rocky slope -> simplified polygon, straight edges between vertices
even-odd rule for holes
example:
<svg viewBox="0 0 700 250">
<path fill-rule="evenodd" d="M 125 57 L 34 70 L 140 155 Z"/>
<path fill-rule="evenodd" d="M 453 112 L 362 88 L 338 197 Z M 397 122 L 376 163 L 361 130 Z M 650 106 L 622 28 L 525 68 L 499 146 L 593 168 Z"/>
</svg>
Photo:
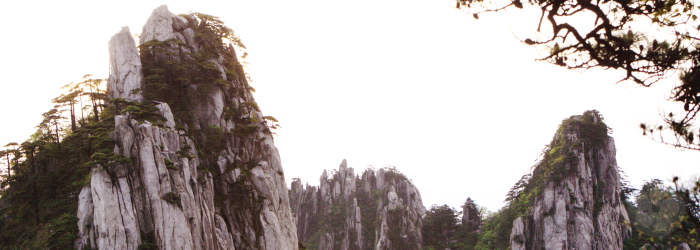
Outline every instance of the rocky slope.
<svg viewBox="0 0 700 250">
<path fill-rule="evenodd" d="M 140 105 L 153 105 L 166 120 L 156 123 L 138 118 L 143 106 L 127 102 L 121 105 L 129 106 L 115 117 L 115 129 L 111 134 L 116 143 L 114 154 L 126 160 L 112 167 L 100 167 L 93 169 L 89 185 L 80 192 L 78 213 L 80 237 L 74 244 L 79 249 L 297 249 L 297 234 L 289 204 L 288 193 L 279 156 L 270 133 L 269 127 L 256 105 L 232 45 L 220 46 L 222 36 L 229 35 L 212 16 L 196 15 L 177 16 L 169 12 L 165 5 L 153 11 L 140 36 L 141 47 L 137 48 L 134 39 L 126 26 L 109 41 L 110 69 L 108 96 L 115 103 L 122 101 L 158 100 L 163 102 L 148 102 Z M 148 93 L 157 97 L 164 93 L 171 95 L 182 94 L 172 99 L 144 98 Z M 160 90 L 156 88 L 159 80 L 170 85 Z M 172 76 L 187 71 L 189 75 Z M 187 106 L 176 101 L 188 101 Z M 174 65 L 178 70 L 168 71 Z M 172 78 L 180 82 L 167 82 Z"/>
<path fill-rule="evenodd" d="M 337 172 L 333 170 L 329 175 L 325 170 L 320 178 L 320 187 L 304 186 L 299 178 L 294 179 L 289 193 L 292 209 L 297 227 L 298 239 L 312 249 L 421 249 L 422 235 L 422 219 L 426 212 L 417 188 L 402 174 L 393 168 L 385 168 L 377 170 L 366 170 L 361 177 L 355 175 L 353 168 L 348 168 L 344 159 Z"/>
<path fill-rule="evenodd" d="M 616 151 L 614 140 L 606 134 L 608 129 L 598 111 L 588 111 L 583 115 L 573 116 L 563 122 L 539 164 L 535 166 L 531 175 L 524 178 L 523 189 L 510 205 L 521 208 L 522 215 L 514 221 L 510 238 L 511 249 L 623 249 L 623 240 L 630 236 L 629 217 L 620 197 L 621 185 L 619 172 L 615 157 Z"/>
</svg>

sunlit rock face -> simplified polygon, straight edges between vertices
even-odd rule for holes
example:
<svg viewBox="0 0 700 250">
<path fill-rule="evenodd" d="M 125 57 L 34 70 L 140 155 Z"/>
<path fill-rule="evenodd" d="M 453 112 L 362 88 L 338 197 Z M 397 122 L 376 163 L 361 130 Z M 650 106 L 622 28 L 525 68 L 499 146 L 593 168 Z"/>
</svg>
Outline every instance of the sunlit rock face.
<svg viewBox="0 0 700 250">
<path fill-rule="evenodd" d="M 78 215 L 79 238 L 75 243 L 76 249 L 137 249 L 141 246 L 152 249 L 298 249 L 297 234 L 289 203 L 288 192 L 280 159 L 267 125 L 263 123 L 245 123 L 253 128 L 247 135 L 221 134 L 219 151 L 210 155 L 202 154 L 196 139 L 210 136 L 198 127 L 216 128 L 227 132 L 242 124 L 240 117 L 264 117 L 259 110 L 238 111 L 238 117 L 223 114 L 224 109 L 238 110 L 244 102 L 255 102 L 238 65 L 239 77 L 224 79 L 226 84 L 218 84 L 206 93 L 198 92 L 200 97 L 189 110 L 192 118 L 188 129 L 175 129 L 181 118 L 174 115 L 168 103 L 159 102 L 154 105 L 166 120 L 163 125 L 132 119 L 127 115 L 116 115 L 115 129 L 111 134 L 116 144 L 113 152 L 131 160 L 111 167 L 100 167 L 93 169 L 90 184 L 80 192 Z M 143 87 L 141 65 L 134 41 L 128 29 L 125 28 L 110 40 L 110 62 L 112 66 L 108 91 L 110 97 L 131 100 L 144 99 L 139 92 L 130 90 Z M 174 38 L 182 41 L 192 50 L 201 49 L 194 28 L 197 24 L 170 13 L 165 5 L 155 9 L 144 27 L 140 42 L 144 43 L 153 39 L 164 40 Z M 222 67 L 223 60 L 212 61 L 225 78 L 229 69 Z M 233 48 L 228 46 L 229 57 L 236 58 Z"/>
<path fill-rule="evenodd" d="M 535 167 L 530 182 L 539 175 L 542 184 L 533 185 L 537 190 L 529 201 L 527 213 L 514 221 L 511 236 L 511 249 L 622 249 L 624 240 L 630 236 L 629 217 L 621 198 L 621 181 L 615 156 L 616 152 L 614 139 L 606 135 L 605 126 L 598 114 L 586 112 L 583 116 L 574 116 L 562 124 L 547 152 L 550 158 L 546 158 Z"/>
<path fill-rule="evenodd" d="M 391 169 L 367 170 L 360 176 L 355 174 L 353 168 L 348 168 L 344 159 L 338 170 L 330 173 L 324 170 L 320 178 L 320 187 L 314 187 L 307 184 L 305 188 L 300 179 L 295 178 L 290 189 L 290 200 L 297 228 L 298 239 L 310 249 L 328 250 L 337 249 L 421 249 L 422 235 L 422 219 L 426 212 L 417 188 L 402 173 Z"/>
<path fill-rule="evenodd" d="M 142 87 L 142 66 L 137 47 L 128 27 L 123 27 L 121 31 L 114 35 L 110 40 L 108 46 L 110 57 L 109 63 L 110 67 L 110 76 L 108 80 L 108 95 L 111 99 L 120 98 L 130 101 L 139 101 L 143 99 L 138 90 Z"/>
</svg>

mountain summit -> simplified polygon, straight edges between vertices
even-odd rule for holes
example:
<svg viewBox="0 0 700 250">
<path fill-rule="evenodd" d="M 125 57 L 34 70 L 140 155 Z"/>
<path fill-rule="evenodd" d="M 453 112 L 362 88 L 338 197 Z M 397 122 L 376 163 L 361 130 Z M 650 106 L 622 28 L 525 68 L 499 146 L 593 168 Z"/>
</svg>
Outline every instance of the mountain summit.
<svg viewBox="0 0 700 250">
<path fill-rule="evenodd" d="M 602 116 L 596 111 L 588 111 L 581 115 L 576 115 L 564 120 L 551 142 L 543 152 L 543 158 L 533 169 L 532 173 L 524 176 L 511 192 L 508 197 L 510 209 L 520 214 L 513 224 L 510 240 L 511 250 L 533 249 L 622 249 L 624 240 L 631 235 L 630 220 L 621 196 L 621 180 L 615 156 L 616 152 L 614 139 L 608 135 L 609 128 L 605 124 Z"/>
<path fill-rule="evenodd" d="M 114 154 L 124 160 L 110 166 L 98 166 L 92 170 L 89 184 L 79 195 L 79 237 L 75 245 L 79 249 L 297 249 L 297 235 L 289 204 L 283 169 L 271 134 L 274 118 L 263 116 L 253 97 L 242 67 L 236 55 L 233 43 L 239 42 L 231 30 L 215 17 L 203 14 L 175 15 L 167 10 L 167 5 L 156 8 L 143 28 L 138 49 L 128 28 L 124 28 L 109 41 L 110 73 L 107 94 L 116 111 L 115 128 L 111 135 L 115 142 Z"/>
</svg>

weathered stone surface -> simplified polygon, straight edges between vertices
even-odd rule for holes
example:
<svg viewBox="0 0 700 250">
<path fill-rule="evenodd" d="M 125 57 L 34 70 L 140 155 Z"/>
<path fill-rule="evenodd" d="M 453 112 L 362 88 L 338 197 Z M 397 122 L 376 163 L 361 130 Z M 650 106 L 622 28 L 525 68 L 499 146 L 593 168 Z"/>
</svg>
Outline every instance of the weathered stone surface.
<svg viewBox="0 0 700 250">
<path fill-rule="evenodd" d="M 108 98 L 122 98 L 129 101 L 139 101 L 143 99 L 138 89 L 142 88 L 142 75 L 141 70 L 142 66 L 139 54 L 134 40 L 130 32 L 128 27 L 123 27 L 121 31 L 110 38 L 109 45 L 108 44 L 110 57 L 109 63 L 110 67 L 110 76 L 108 82 Z"/>
<path fill-rule="evenodd" d="M 526 249 L 525 242 L 526 237 L 525 226 L 522 217 L 518 217 L 513 223 L 513 227 L 512 231 L 510 235 L 510 241 L 511 249 L 514 250 L 524 250 Z"/>
<path fill-rule="evenodd" d="M 168 104 L 166 103 L 159 103 L 155 106 L 159 109 L 159 112 L 162 116 L 166 118 L 166 120 L 165 125 L 169 127 L 170 128 L 174 128 L 176 124 L 175 124 L 173 115 L 171 110 Z"/>
<path fill-rule="evenodd" d="M 75 243 L 75 248 L 114 249 L 138 249 L 139 245 L 147 243 L 154 244 L 160 249 L 297 249 L 296 229 L 289 204 L 288 193 L 278 152 L 269 134 L 262 133 L 267 128 L 265 124 L 254 124 L 256 131 L 251 135 L 229 135 L 215 138 L 221 143 L 221 151 L 203 156 L 195 143 L 196 139 L 205 140 L 207 135 L 201 128 L 220 126 L 232 129 L 247 116 L 264 117 L 260 111 L 244 112 L 234 119 L 225 119 L 222 112 L 226 108 L 238 108 L 245 102 L 255 102 L 244 78 L 227 79 L 225 84 L 219 83 L 206 93 L 197 93 L 202 97 L 187 112 L 204 111 L 193 116 L 196 124 L 187 124 L 175 117 L 167 103 L 156 103 L 159 113 L 166 118 L 165 127 L 158 127 L 145 121 L 138 121 L 119 115 L 115 117 L 115 128 L 111 135 L 115 142 L 114 153 L 130 158 L 131 162 L 93 169 L 90 185 L 81 191 L 78 212 L 80 237 Z M 194 39 L 193 23 L 169 12 L 164 5 L 155 10 L 144 27 L 141 42 L 174 38 L 175 30 L 184 30 L 183 40 Z M 108 92 L 122 98 L 117 94 L 125 93 L 127 81 L 111 79 L 129 79 L 133 76 L 141 76 L 140 63 L 124 76 L 122 68 L 112 67 Z M 110 62 L 124 61 L 124 53 L 134 53 L 137 60 L 138 54 L 127 28 L 112 38 L 116 41 L 128 40 L 123 34 L 129 35 L 134 51 L 115 49 Z M 188 127 L 187 134 L 174 130 L 176 121 Z M 110 42 L 110 51 L 119 44 Z"/>
<path fill-rule="evenodd" d="M 148 41 L 153 40 L 164 41 L 170 39 L 175 38 L 173 30 L 173 18 L 177 17 L 169 11 L 166 4 L 154 9 L 144 26 L 143 26 L 141 35 L 140 36 L 140 45 Z"/>
<path fill-rule="evenodd" d="M 185 42 L 193 47 L 195 50 L 196 53 L 198 45 L 197 47 L 196 45 L 195 38 L 195 34 L 193 29 L 191 28 L 186 28 L 182 33 L 185 39 Z"/>
<path fill-rule="evenodd" d="M 172 27 L 175 31 L 182 31 L 188 27 L 188 23 L 189 24 L 187 19 L 183 17 L 175 15 L 173 15 L 172 22 L 173 22 Z"/>
<path fill-rule="evenodd" d="M 86 248 L 93 249 L 97 248 L 97 242 L 95 242 L 96 237 L 94 229 L 91 225 L 93 224 L 94 208 L 91 189 L 90 187 L 84 187 L 79 195 L 79 199 L 78 218 L 79 220 L 78 225 L 79 233 L 82 237 L 75 242 L 75 249 L 82 249 Z"/>
<path fill-rule="evenodd" d="M 379 179 L 375 175 L 375 171 L 369 170 L 363 172 L 362 177 L 356 176 L 353 168 L 347 168 L 347 162 L 343 160 L 337 172 L 333 171 L 330 177 L 325 169 L 320 178 L 320 186 L 316 188 L 308 185 L 304 188 L 300 179 L 295 178 L 292 183 L 289 195 L 297 228 L 298 239 L 312 249 L 398 249 L 397 246 L 412 246 L 419 249 L 422 241 L 422 219 L 426 212 L 417 188 L 404 177 L 394 170 L 379 169 L 376 173 L 381 173 Z M 389 233 L 395 233 L 399 238 L 390 238 Z"/>
<path fill-rule="evenodd" d="M 573 130 L 565 129 L 561 134 L 566 140 L 565 146 L 579 159 L 564 167 L 575 170 L 558 180 L 547 178 L 542 192 L 533 199 L 531 213 L 518 219 L 514 222 L 511 234 L 511 249 L 622 249 L 624 240 L 630 236 L 632 230 L 626 226 L 630 221 L 626 210 L 620 198 L 621 186 L 619 172 L 615 156 L 616 152 L 614 139 L 610 137 L 604 138 L 601 146 L 595 147 L 581 143 L 582 137 Z M 593 124 L 601 121 L 598 117 L 594 115 Z"/>
</svg>

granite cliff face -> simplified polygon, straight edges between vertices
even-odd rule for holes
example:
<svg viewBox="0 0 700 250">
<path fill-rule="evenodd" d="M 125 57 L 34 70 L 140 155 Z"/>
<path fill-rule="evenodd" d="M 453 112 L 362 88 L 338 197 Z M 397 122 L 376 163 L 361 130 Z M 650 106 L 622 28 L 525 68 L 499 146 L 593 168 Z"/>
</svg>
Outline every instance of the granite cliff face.
<svg viewBox="0 0 700 250">
<path fill-rule="evenodd" d="M 588 111 L 581 116 L 573 116 L 565 121 L 560 127 L 541 162 L 535 166 L 531 175 L 524 178 L 526 184 L 519 196 L 511 201 L 511 206 L 521 206 L 523 214 L 514 221 L 510 239 L 511 249 L 622 249 L 624 240 L 629 237 L 631 230 L 629 226 L 630 220 L 621 198 L 621 184 L 619 172 L 615 157 L 616 151 L 614 140 L 607 135 L 607 128 L 597 111 Z"/>
<path fill-rule="evenodd" d="M 297 228 L 298 239 L 312 249 L 421 249 L 422 235 L 422 220 L 426 212 L 417 188 L 402 174 L 395 169 L 385 168 L 377 170 L 366 170 L 361 177 L 355 175 L 353 168 L 348 168 L 345 160 L 343 160 L 338 171 L 332 171 L 329 175 L 325 170 L 320 178 L 320 187 L 303 186 L 301 180 L 296 177 L 289 191 L 290 200 Z"/>
<path fill-rule="evenodd" d="M 126 160 L 112 167 L 100 167 L 93 169 L 89 185 L 80 192 L 78 213 L 80 237 L 75 243 L 76 249 L 234 249 L 297 249 L 297 235 L 289 203 L 288 192 L 280 159 L 268 126 L 254 100 L 232 45 L 219 46 L 221 40 L 210 39 L 221 32 L 209 16 L 178 16 L 170 13 L 165 5 L 154 10 L 143 29 L 138 50 L 132 36 L 126 26 L 109 41 L 110 63 L 110 75 L 108 85 L 108 97 L 114 101 L 158 100 L 144 97 L 145 93 L 159 94 L 150 83 L 158 81 L 157 63 L 168 62 L 169 67 L 182 61 L 181 72 L 201 72 L 198 67 L 211 70 L 217 82 L 207 82 L 212 73 L 204 76 L 180 76 L 178 93 L 183 95 L 182 101 L 188 100 L 187 106 L 167 101 L 142 103 L 153 107 L 165 119 L 156 123 L 137 119 L 141 106 L 132 103 L 120 104 L 128 107 L 115 117 L 115 129 L 111 135 L 115 142 L 114 153 Z M 160 46 L 164 50 L 143 50 Z M 155 58 L 147 63 L 142 58 Z M 174 85 L 170 81 L 166 91 Z"/>
</svg>

